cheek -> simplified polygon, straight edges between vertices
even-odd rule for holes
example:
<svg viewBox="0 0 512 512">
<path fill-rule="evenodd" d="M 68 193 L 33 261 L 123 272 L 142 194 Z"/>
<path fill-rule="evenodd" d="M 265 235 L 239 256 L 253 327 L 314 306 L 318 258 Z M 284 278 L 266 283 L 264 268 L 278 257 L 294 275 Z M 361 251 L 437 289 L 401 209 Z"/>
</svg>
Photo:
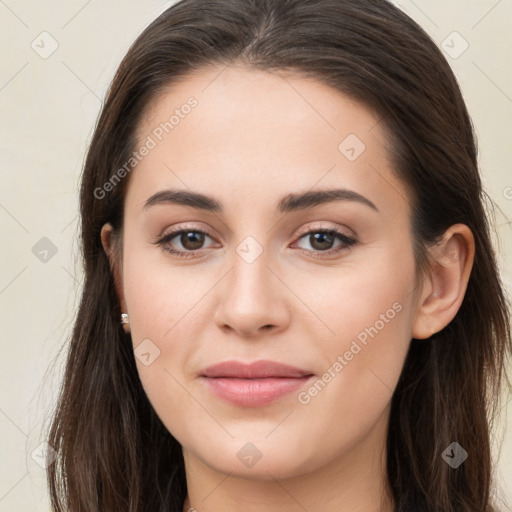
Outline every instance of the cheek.
<svg viewBox="0 0 512 512">
<path fill-rule="evenodd" d="M 185 280 L 180 281 L 180 274 L 176 272 L 172 273 L 151 265 L 145 265 L 143 261 L 134 259 L 137 269 L 130 272 L 130 262 L 126 267 L 125 293 L 130 319 L 131 334 L 138 374 L 146 395 L 154 410 L 171 434 L 181 441 L 188 438 L 187 429 L 201 430 L 201 411 L 184 416 L 182 411 L 192 411 L 195 405 L 188 390 L 188 383 L 184 376 L 184 369 L 197 346 L 197 340 L 202 329 L 197 317 L 201 305 L 194 306 L 199 300 L 199 290 L 195 289 Z"/>
<path fill-rule="evenodd" d="M 290 274 L 289 280 L 294 283 L 294 290 L 321 322 L 317 320 L 316 324 L 318 328 L 316 338 L 320 338 L 320 333 L 325 334 L 326 347 L 333 346 L 338 350 L 349 349 L 352 341 L 357 339 L 363 345 L 374 338 L 384 340 L 378 345 L 392 349 L 394 339 L 399 346 L 399 340 L 408 336 L 407 330 L 411 323 L 411 314 L 413 294 L 415 283 L 415 266 L 412 254 L 400 252 L 391 248 L 380 248 L 375 253 L 361 260 L 354 259 L 345 264 L 309 273 L 304 272 L 299 281 Z M 324 330 L 322 324 L 329 328 Z"/>
<path fill-rule="evenodd" d="M 304 409 L 317 418 L 312 435 L 326 435 L 330 443 L 339 444 L 341 439 L 351 439 L 355 441 L 369 431 L 381 415 L 386 411 L 399 378 L 411 339 L 415 272 L 413 257 L 399 255 L 390 251 L 387 256 L 382 253 L 379 261 L 370 262 L 362 268 L 352 269 L 330 284 L 331 300 L 325 291 L 316 296 L 316 306 L 322 318 L 335 334 L 330 334 L 328 343 L 324 342 L 325 373 L 298 397 Z M 336 422 L 336 429 L 326 429 L 326 422 Z"/>
<path fill-rule="evenodd" d="M 173 338 L 176 332 L 184 329 L 184 325 L 196 324 L 201 306 L 201 301 L 218 279 L 215 275 L 198 267 L 183 268 L 173 267 L 163 258 L 154 258 L 154 254 L 146 250 L 141 250 L 139 254 L 135 253 L 126 257 L 124 264 L 124 282 L 123 287 L 130 319 L 132 335 L 134 342 L 145 337 L 154 337 L 162 341 Z"/>
<path fill-rule="evenodd" d="M 185 374 L 191 359 L 198 350 L 198 340 L 204 339 L 205 321 L 212 318 L 205 311 L 208 302 L 203 299 L 218 280 L 217 276 L 196 267 L 188 269 L 173 267 L 167 262 L 162 263 L 162 258 L 154 259 L 155 252 L 144 248 L 138 251 L 127 249 L 123 263 L 123 288 L 130 319 L 130 327 L 137 368 L 142 385 L 155 411 L 170 432 L 180 440 L 187 439 L 187 430 L 201 431 L 204 421 L 204 410 L 197 406 L 188 390 L 190 374 Z M 192 411 L 196 412 L 183 417 L 183 411 Z"/>
</svg>

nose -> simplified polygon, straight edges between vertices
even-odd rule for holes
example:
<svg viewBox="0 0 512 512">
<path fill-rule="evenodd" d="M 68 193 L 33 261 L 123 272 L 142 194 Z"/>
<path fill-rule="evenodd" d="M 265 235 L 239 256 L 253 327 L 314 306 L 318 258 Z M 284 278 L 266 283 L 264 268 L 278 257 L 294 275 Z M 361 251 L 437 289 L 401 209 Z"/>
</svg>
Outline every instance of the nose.
<svg viewBox="0 0 512 512">
<path fill-rule="evenodd" d="M 286 329 L 289 325 L 291 313 L 290 308 L 290 302 L 292 295 L 280 276 L 275 264 L 273 264 L 265 251 L 256 260 L 249 263 L 237 254 L 234 255 L 232 268 L 216 288 L 216 301 L 217 305 L 214 317 L 215 322 L 221 330 L 236 332 L 240 337 L 249 338 L 256 338 L 263 335 L 276 334 Z"/>
</svg>

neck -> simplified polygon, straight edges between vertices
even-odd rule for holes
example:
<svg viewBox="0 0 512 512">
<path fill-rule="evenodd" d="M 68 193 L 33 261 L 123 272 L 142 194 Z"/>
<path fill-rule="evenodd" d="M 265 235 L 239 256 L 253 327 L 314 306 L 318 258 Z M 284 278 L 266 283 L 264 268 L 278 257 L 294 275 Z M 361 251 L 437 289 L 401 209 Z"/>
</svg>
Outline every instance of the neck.
<svg viewBox="0 0 512 512">
<path fill-rule="evenodd" d="M 321 510 L 325 512 L 393 512 L 394 504 L 387 481 L 386 460 L 386 439 L 387 429 L 377 425 L 372 431 L 349 450 L 330 460 L 327 464 L 307 472 L 297 472 L 296 476 L 283 479 L 267 470 L 253 479 L 241 477 L 233 473 L 222 473 L 209 466 L 184 449 L 185 468 L 187 479 L 188 494 L 182 512 L 237 512 L 241 510 L 245 512 L 280 512 Z M 384 414 L 382 421 L 388 421 Z"/>
</svg>

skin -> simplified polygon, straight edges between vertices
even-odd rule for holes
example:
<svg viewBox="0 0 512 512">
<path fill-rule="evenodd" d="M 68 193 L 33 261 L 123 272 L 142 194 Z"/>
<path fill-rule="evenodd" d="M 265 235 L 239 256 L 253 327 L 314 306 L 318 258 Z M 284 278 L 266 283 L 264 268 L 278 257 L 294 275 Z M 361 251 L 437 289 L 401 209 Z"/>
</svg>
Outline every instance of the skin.
<svg viewBox="0 0 512 512">
<path fill-rule="evenodd" d="M 122 310 L 128 313 L 134 349 L 146 339 L 161 352 L 148 366 L 136 359 L 141 382 L 158 416 L 183 447 L 188 488 L 184 511 L 338 511 L 392 512 L 395 503 L 387 494 L 386 440 L 391 401 L 412 337 L 425 340 L 452 320 L 461 304 L 473 260 L 474 244 L 470 230 L 462 224 L 450 227 L 440 245 L 430 251 L 433 272 L 420 280 L 414 261 L 409 198 L 388 157 L 386 134 L 376 115 L 339 92 L 311 79 L 231 65 L 198 71 L 153 100 L 138 128 L 139 144 L 192 95 L 199 103 L 131 172 L 125 201 L 124 224 L 120 245 L 114 243 L 109 223 L 102 230 L 102 243 L 113 264 Z M 201 369 L 232 358 L 245 362 L 267 359 L 303 368 L 321 377 L 367 328 L 374 325 L 394 305 L 401 308 L 322 390 L 303 404 L 294 392 L 268 405 L 252 408 L 236 406 L 213 395 L 197 377 Z M 367 198 L 378 210 L 353 200 L 331 202 L 284 214 L 277 211 L 277 203 L 286 194 L 331 188 L 347 188 Z M 208 194 L 223 204 L 224 211 L 218 214 L 172 203 L 143 207 L 151 195 L 171 187 Z M 209 233 L 195 255 L 188 259 L 176 257 L 154 242 L 178 226 Z M 336 238 L 324 250 L 342 249 L 321 260 L 322 246 L 300 231 L 334 228 L 358 241 L 349 247 Z M 350 134 L 355 134 L 367 148 L 352 162 L 337 147 Z M 250 235 L 264 251 L 250 264 L 241 257 L 236 248 Z M 256 446 L 262 458 L 250 468 L 236 456 L 247 442 Z M 166 246 L 190 253 L 195 247 L 177 236 Z"/>
</svg>

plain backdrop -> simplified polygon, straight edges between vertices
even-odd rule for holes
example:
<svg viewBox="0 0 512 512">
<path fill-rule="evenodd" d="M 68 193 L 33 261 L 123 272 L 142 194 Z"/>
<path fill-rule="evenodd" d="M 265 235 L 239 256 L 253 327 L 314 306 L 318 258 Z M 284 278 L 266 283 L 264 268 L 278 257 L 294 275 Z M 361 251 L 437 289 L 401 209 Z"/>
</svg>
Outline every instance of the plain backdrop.
<svg viewBox="0 0 512 512">
<path fill-rule="evenodd" d="M 0 42 L 3 49 L 0 76 L 1 137 L 0 160 L 0 220 L 2 239 L 0 246 L 0 307 L 2 340 L 0 418 L 0 512 L 49 511 L 44 469 L 40 466 L 45 437 L 42 429 L 53 408 L 61 374 L 63 357 L 79 295 L 82 273 L 77 241 L 78 185 L 85 152 L 109 83 L 118 64 L 137 35 L 172 2 L 74 0 L 70 1 L 0 0 Z M 396 3 L 421 25 L 444 51 L 459 81 L 478 135 L 481 167 L 486 189 L 492 200 L 503 279 L 510 295 L 511 291 L 512 219 L 512 133 L 510 122 L 512 115 L 512 0 L 401 0 Z M 503 399 L 501 421 L 494 434 L 494 448 L 498 462 L 498 474 L 508 502 L 512 504 L 512 424 L 506 413 L 512 411 L 512 403 L 509 396 Z M 61 354 L 53 371 L 46 371 L 63 346 Z"/>
</svg>

